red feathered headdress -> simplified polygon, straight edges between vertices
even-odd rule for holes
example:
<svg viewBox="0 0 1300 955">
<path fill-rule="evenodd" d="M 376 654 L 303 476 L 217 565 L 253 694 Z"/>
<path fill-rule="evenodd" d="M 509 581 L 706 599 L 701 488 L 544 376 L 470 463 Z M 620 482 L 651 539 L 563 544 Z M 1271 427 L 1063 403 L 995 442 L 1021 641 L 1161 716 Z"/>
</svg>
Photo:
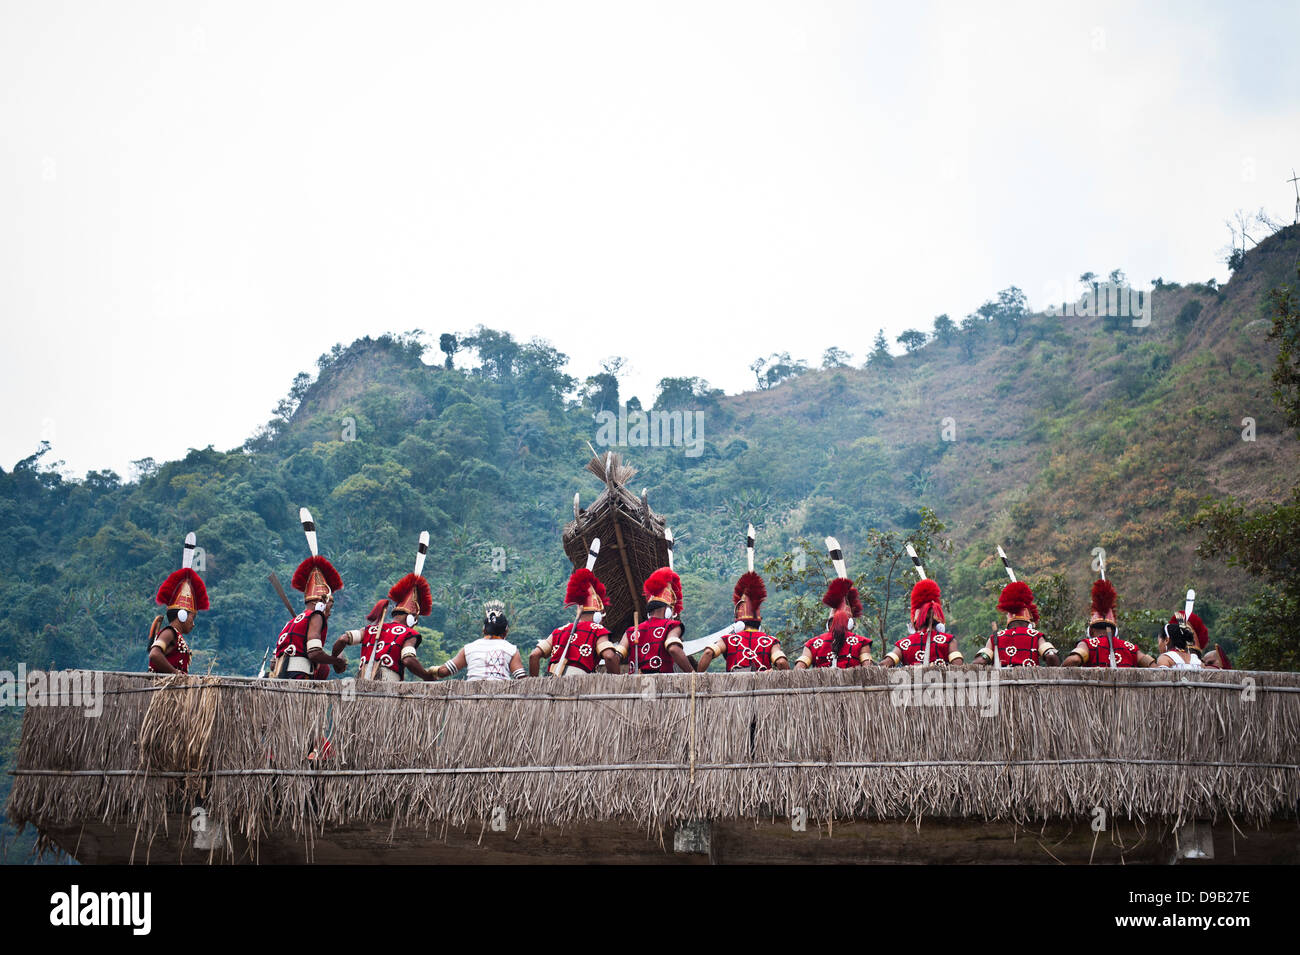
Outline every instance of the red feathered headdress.
<svg viewBox="0 0 1300 955">
<path fill-rule="evenodd" d="M 432 606 L 431 588 L 424 578 L 413 573 L 408 573 L 397 582 L 389 591 L 389 598 L 394 601 L 397 610 L 404 610 L 409 614 L 425 616 L 431 612 Z"/>
<path fill-rule="evenodd" d="M 683 600 L 681 582 L 679 576 L 669 568 L 663 567 L 653 572 L 643 585 L 643 595 L 647 601 L 659 600 L 671 606 L 675 615 L 679 615 L 683 607 Z"/>
<path fill-rule="evenodd" d="M 172 572 L 158 589 L 156 596 L 156 602 L 171 609 L 184 609 L 188 611 L 208 611 L 209 601 L 205 586 L 197 573 L 191 569 L 183 568 Z"/>
<path fill-rule="evenodd" d="M 325 596 L 329 593 L 343 589 L 343 583 L 339 574 L 330 562 L 322 556 L 313 556 L 304 560 L 296 569 L 291 580 L 291 587 L 304 593 L 307 600 Z"/>
<path fill-rule="evenodd" d="M 1034 603 L 1034 596 L 1031 589 L 1026 583 L 1019 581 L 1008 583 L 1002 590 L 997 607 L 1001 612 L 1017 615 L 1030 612 L 1032 618 L 1036 620 L 1037 616 L 1037 609 Z"/>
<path fill-rule="evenodd" d="M 1098 623 L 1116 624 L 1115 606 L 1117 598 L 1117 594 L 1112 584 L 1104 579 L 1100 579 L 1094 582 L 1091 591 L 1091 614 L 1089 626 Z"/>
<path fill-rule="evenodd" d="M 945 619 L 941 604 L 941 590 L 934 580 L 927 578 L 917 582 L 911 590 L 911 602 L 912 620 L 915 627 L 922 627 L 932 612 L 936 623 L 943 623 Z"/>
<path fill-rule="evenodd" d="M 847 578 L 837 577 L 831 580 L 822 599 L 823 604 L 835 611 L 847 601 L 850 615 L 855 618 L 862 615 L 863 609 L 857 590 L 851 579 Z"/>
<path fill-rule="evenodd" d="M 760 619 L 760 608 L 767 595 L 766 586 L 761 576 L 753 571 L 747 571 L 738 580 L 733 591 L 733 608 L 739 608 L 743 600 L 747 603 L 745 617 L 741 617 L 737 609 L 737 619 Z"/>
<path fill-rule="evenodd" d="M 379 600 L 367 615 L 366 620 L 373 623 L 382 621 L 384 612 L 386 608 L 388 601 L 384 600 Z"/>
<path fill-rule="evenodd" d="M 607 601 L 606 588 L 593 572 L 585 567 L 581 567 L 574 570 L 567 583 L 565 601 L 566 605 L 579 605 L 584 612 L 589 611 L 595 612 L 603 610 Z M 592 600 L 592 590 L 594 590 L 596 601 Z"/>
</svg>

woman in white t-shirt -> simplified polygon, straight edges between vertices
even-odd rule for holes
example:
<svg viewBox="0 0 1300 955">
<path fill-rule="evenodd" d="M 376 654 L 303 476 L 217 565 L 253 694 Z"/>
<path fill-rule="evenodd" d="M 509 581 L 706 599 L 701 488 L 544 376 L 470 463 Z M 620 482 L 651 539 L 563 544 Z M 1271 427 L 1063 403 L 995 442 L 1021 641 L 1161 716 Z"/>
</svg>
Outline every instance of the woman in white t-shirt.
<svg viewBox="0 0 1300 955">
<path fill-rule="evenodd" d="M 509 627 L 503 603 L 494 600 L 486 603 L 482 637 L 466 645 L 450 660 L 436 668 L 433 672 L 435 679 L 447 678 L 462 670 L 466 670 L 466 680 L 502 680 L 519 679 L 526 675 L 519 652 L 515 646 L 506 639 Z"/>
<path fill-rule="evenodd" d="M 1166 624 L 1158 638 L 1158 656 L 1154 666 L 1179 670 L 1199 670 L 1203 668 L 1199 655 L 1192 649 L 1196 644 L 1195 634 L 1179 620 Z"/>
</svg>

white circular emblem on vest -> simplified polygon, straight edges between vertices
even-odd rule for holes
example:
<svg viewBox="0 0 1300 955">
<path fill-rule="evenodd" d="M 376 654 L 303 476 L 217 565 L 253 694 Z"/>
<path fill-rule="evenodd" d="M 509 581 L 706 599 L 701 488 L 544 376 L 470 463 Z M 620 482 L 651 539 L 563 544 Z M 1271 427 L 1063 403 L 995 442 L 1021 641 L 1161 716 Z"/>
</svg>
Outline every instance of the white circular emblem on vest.
<svg viewBox="0 0 1300 955">
<path fill-rule="evenodd" d="M 846 643 L 851 646 L 855 646 L 859 643 L 859 639 L 856 636 L 847 638 Z"/>
<path fill-rule="evenodd" d="M 742 651 L 742 659 L 749 660 L 757 660 L 757 654 L 754 649 L 746 647 Z"/>
<path fill-rule="evenodd" d="M 380 658 L 380 662 L 387 667 L 391 667 L 394 661 L 391 656 L 386 654 Z"/>
<path fill-rule="evenodd" d="M 820 648 L 824 642 L 821 638 L 818 638 L 813 641 L 813 648 Z"/>
<path fill-rule="evenodd" d="M 657 638 L 661 638 L 665 635 L 667 627 L 660 626 L 653 629 L 653 635 Z"/>
<path fill-rule="evenodd" d="M 759 647 L 766 649 L 771 646 L 775 642 L 772 638 L 765 636 L 759 638 L 757 642 Z"/>
<path fill-rule="evenodd" d="M 394 626 L 391 632 L 394 634 L 399 635 L 406 632 L 407 628 L 399 624 Z"/>
<path fill-rule="evenodd" d="M 284 651 L 285 655 L 289 656 L 293 656 L 296 654 L 296 650 L 291 643 Z"/>
<path fill-rule="evenodd" d="M 1005 648 L 1006 655 L 1010 657 L 1014 657 L 1017 652 L 1017 648 L 1014 646 L 1010 646 Z"/>
<path fill-rule="evenodd" d="M 590 644 L 582 644 L 578 649 L 579 654 L 584 657 L 589 657 L 592 653 L 592 648 Z"/>
<path fill-rule="evenodd" d="M 301 622 L 306 616 L 306 612 L 304 612 L 299 614 L 294 618 L 294 622 L 297 623 Z"/>
<path fill-rule="evenodd" d="M 742 644 L 739 635 L 733 635 L 727 638 L 727 642 L 730 646 L 734 647 L 738 647 Z"/>
<path fill-rule="evenodd" d="M 648 661 L 650 666 L 657 669 L 662 666 L 662 659 L 658 656 L 654 656 Z"/>
<path fill-rule="evenodd" d="M 905 650 L 910 648 L 911 644 L 910 640 L 905 638 L 898 643 L 899 648 Z"/>
</svg>

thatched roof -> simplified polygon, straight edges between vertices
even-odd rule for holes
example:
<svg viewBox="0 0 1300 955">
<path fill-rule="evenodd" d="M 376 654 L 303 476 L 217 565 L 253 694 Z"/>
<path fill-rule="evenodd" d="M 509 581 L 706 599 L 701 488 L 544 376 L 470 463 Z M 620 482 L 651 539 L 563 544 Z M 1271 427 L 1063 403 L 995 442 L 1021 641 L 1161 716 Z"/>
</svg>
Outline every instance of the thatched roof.
<svg viewBox="0 0 1300 955">
<path fill-rule="evenodd" d="M 1085 818 L 1099 805 L 1115 819 L 1229 819 L 1241 825 L 1294 814 L 1300 802 L 1300 674 L 1081 670 L 1005 670 L 995 688 L 997 714 L 982 716 L 978 706 L 897 706 L 887 670 L 867 669 L 629 677 L 595 675 L 498 683 L 462 681 L 392 685 L 360 681 L 296 682 L 212 677 L 105 674 L 102 718 L 86 718 L 76 707 L 27 707 L 8 813 L 16 822 L 63 829 L 91 821 L 125 827 L 146 844 L 170 812 L 184 814 L 200 795 L 210 813 L 250 846 L 274 832 L 309 842 L 321 830 L 353 824 L 431 828 L 485 819 L 500 807 L 512 821 L 553 825 L 617 819 L 650 828 L 685 819 L 780 820 L 802 808 L 811 820 L 922 820 L 932 816 L 1025 822 Z M 333 753 L 321 763 L 304 758 L 329 728 Z"/>
<path fill-rule="evenodd" d="M 591 539 L 599 537 L 602 543 L 595 570 L 607 590 L 608 602 L 603 625 L 619 637 L 633 623 L 635 613 L 645 620 L 646 610 L 641 585 L 654 570 L 669 563 L 665 532 L 666 520 L 651 509 L 645 496 L 637 497 L 625 486 L 637 473 L 635 468 L 624 464 L 616 451 L 592 458 L 585 467 L 605 484 L 595 501 L 564 527 L 563 547 L 574 567 L 584 566 Z"/>
</svg>

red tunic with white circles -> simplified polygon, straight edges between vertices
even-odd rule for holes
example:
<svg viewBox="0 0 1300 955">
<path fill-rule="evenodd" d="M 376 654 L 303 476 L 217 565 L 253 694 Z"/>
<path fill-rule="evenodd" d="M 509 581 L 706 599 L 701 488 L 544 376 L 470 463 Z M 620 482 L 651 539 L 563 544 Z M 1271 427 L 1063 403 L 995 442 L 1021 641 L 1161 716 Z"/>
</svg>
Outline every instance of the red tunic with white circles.
<svg viewBox="0 0 1300 955">
<path fill-rule="evenodd" d="M 748 629 L 737 633 L 731 633 L 720 639 L 727 670 L 746 670 L 765 671 L 771 669 L 775 650 L 779 659 L 781 655 L 778 640 L 761 631 Z"/>
<path fill-rule="evenodd" d="M 915 665 L 924 663 L 927 633 L 923 631 L 909 634 L 895 643 L 895 648 L 901 658 L 901 665 Z M 955 636 L 949 632 L 931 631 L 929 637 L 931 646 L 930 655 L 933 660 L 948 662 L 951 651 L 956 647 Z"/>
<path fill-rule="evenodd" d="M 1088 648 L 1088 659 L 1081 665 L 1089 667 L 1110 667 L 1108 651 L 1114 651 L 1116 667 L 1136 667 L 1139 648 L 1134 644 L 1121 638 L 1104 636 L 1086 637 L 1083 642 Z"/>
<path fill-rule="evenodd" d="M 317 611 L 304 611 L 286 623 L 278 638 L 275 651 L 275 657 L 288 656 L 307 656 L 306 644 L 311 618 Z M 322 616 L 322 623 L 319 637 L 323 644 L 327 636 L 328 621 Z M 292 673 L 287 676 L 293 679 L 309 679 L 312 675 L 305 673 Z"/>
<path fill-rule="evenodd" d="M 868 651 L 872 642 L 871 638 L 858 635 L 851 631 L 846 635 L 839 655 L 834 652 L 834 636 L 829 631 L 805 641 L 804 648 L 811 656 L 809 668 L 822 668 L 826 667 L 849 668 L 862 665 L 861 655 Z"/>
<path fill-rule="evenodd" d="M 404 623 L 396 621 L 389 621 L 383 625 L 381 633 L 378 623 L 370 625 L 362 632 L 361 653 L 361 666 L 365 667 L 373 660 L 378 660 L 380 665 L 395 672 L 400 679 L 404 679 L 405 668 L 402 662 L 401 653 L 405 642 L 414 636 L 418 648 L 422 639 L 418 632 Z"/>
<path fill-rule="evenodd" d="M 547 640 L 551 647 L 549 661 L 552 666 L 558 664 L 562 657 L 567 660 L 566 667 L 574 667 L 589 673 L 594 671 L 599 660 L 596 644 L 610 636 L 609 631 L 602 626 L 588 619 L 577 623 L 573 639 L 569 642 L 569 634 L 574 625 L 570 624 L 554 630 Z M 567 655 L 565 649 L 567 643 L 568 647 Z"/>
<path fill-rule="evenodd" d="M 649 618 L 637 626 L 628 629 L 624 638 L 628 646 L 629 668 L 637 672 L 652 673 L 672 673 L 675 668 L 674 660 L 666 648 L 671 634 L 674 645 L 681 642 L 682 626 L 681 621 L 675 618 Z"/>
<path fill-rule="evenodd" d="M 992 641 L 996 648 L 1000 665 L 1005 666 L 1038 666 L 1039 643 L 1044 634 L 1029 625 L 1018 623 L 1013 626 L 998 631 Z"/>
</svg>

